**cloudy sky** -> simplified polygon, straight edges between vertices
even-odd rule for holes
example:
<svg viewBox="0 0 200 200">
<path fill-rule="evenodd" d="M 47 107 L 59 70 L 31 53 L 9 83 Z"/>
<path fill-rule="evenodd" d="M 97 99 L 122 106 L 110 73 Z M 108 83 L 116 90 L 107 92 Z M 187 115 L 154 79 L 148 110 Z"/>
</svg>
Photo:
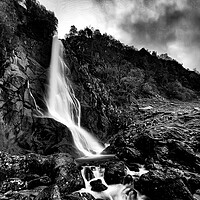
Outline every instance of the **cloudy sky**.
<svg viewBox="0 0 200 200">
<path fill-rule="evenodd" d="M 102 33 L 106 32 L 122 42 L 129 45 L 133 45 L 138 49 L 145 47 L 151 51 L 155 50 L 159 54 L 166 53 L 173 58 L 182 63 L 185 68 L 197 68 L 200 72 L 200 0 L 39 0 L 40 3 L 45 6 L 49 10 L 53 10 L 59 21 L 58 30 L 60 37 L 63 37 L 69 30 L 71 25 L 75 25 L 79 29 L 89 26 L 99 29 Z"/>
</svg>

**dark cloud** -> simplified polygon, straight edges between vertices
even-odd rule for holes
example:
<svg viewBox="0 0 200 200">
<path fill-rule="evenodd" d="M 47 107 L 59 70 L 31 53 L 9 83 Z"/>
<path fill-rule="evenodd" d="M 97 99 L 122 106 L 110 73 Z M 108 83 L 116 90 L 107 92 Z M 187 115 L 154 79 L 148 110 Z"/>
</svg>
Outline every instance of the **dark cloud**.
<svg viewBox="0 0 200 200">
<path fill-rule="evenodd" d="M 163 13 L 157 17 L 148 19 L 147 18 L 143 19 L 139 19 L 134 22 L 132 22 L 128 19 L 132 19 L 133 14 L 128 12 L 124 19 L 119 23 L 119 27 L 125 31 L 132 35 L 132 42 L 137 44 L 151 46 L 155 45 L 156 48 L 162 48 L 163 50 L 167 48 L 167 46 L 168 42 L 172 42 L 176 40 L 177 40 L 177 27 L 184 21 L 186 17 L 185 12 L 175 9 L 177 8 L 173 5 L 166 5 L 164 8 Z"/>
<path fill-rule="evenodd" d="M 125 0 L 127 1 L 119 0 L 93 0 L 97 5 L 101 5 L 102 11 L 105 15 L 109 26 L 109 20 L 113 23 L 115 23 L 117 28 L 121 31 L 121 37 L 123 41 L 123 33 L 124 37 L 128 35 L 129 41 L 125 41 L 139 48 L 144 47 L 149 48 L 149 50 L 156 50 L 160 53 L 168 52 L 169 54 L 180 62 L 185 62 L 187 66 L 191 69 L 195 67 L 200 69 L 200 59 L 196 58 L 196 62 L 194 59 L 196 57 L 197 51 L 200 55 L 200 0 L 167 0 L 169 1 L 161 0 Z"/>
</svg>

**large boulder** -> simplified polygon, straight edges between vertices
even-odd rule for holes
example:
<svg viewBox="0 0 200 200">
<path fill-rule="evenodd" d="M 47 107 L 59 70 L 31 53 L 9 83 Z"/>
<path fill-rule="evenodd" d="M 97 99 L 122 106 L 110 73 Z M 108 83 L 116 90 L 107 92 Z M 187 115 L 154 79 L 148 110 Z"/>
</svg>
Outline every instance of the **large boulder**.
<svg viewBox="0 0 200 200">
<path fill-rule="evenodd" d="M 142 175 L 139 179 L 135 184 L 136 189 L 140 191 L 142 193 L 146 195 L 151 199 L 156 200 L 161 200 L 159 199 L 166 200 L 193 200 L 193 197 L 190 191 L 184 182 L 174 171 L 170 170 L 163 171 L 159 170 L 154 170 Z"/>
</svg>

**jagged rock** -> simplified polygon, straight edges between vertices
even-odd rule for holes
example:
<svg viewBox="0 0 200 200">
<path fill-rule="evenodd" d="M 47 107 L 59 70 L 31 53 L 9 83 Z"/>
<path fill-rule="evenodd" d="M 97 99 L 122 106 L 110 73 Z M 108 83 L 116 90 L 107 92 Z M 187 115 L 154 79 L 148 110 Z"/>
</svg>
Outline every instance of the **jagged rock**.
<svg viewBox="0 0 200 200">
<path fill-rule="evenodd" d="M 127 145 L 127 143 L 124 137 L 122 136 L 124 135 L 118 134 L 114 139 L 113 141 L 112 139 L 111 145 L 117 147 L 126 147 Z"/>
<path fill-rule="evenodd" d="M 128 165 L 133 165 L 133 163 L 141 163 L 141 165 L 144 161 L 144 160 L 140 152 L 136 149 L 132 147 L 116 147 L 113 145 L 111 145 L 105 149 L 102 153 L 103 154 L 115 154 L 119 159 L 123 161 Z"/>
<path fill-rule="evenodd" d="M 175 140 L 168 140 L 167 143 L 167 145 L 169 149 L 169 156 L 174 160 L 178 161 L 179 163 L 189 167 L 192 169 L 194 168 L 195 169 L 199 172 L 200 171 L 200 167 L 198 163 L 199 161 L 198 157 L 197 157 L 192 149 L 189 145 L 187 145 L 183 142 L 182 142 Z"/>
<path fill-rule="evenodd" d="M 42 119 L 36 119 L 34 124 L 33 125 L 32 134 L 30 131 L 27 135 L 23 135 L 18 139 L 20 139 L 18 143 L 21 147 L 25 147 L 31 151 L 47 155 L 63 152 L 64 153 L 71 153 L 71 155 L 75 157 L 79 157 L 81 154 L 80 153 L 75 146 L 73 140 L 72 135 L 68 128 L 62 124 L 52 119 L 44 118 Z"/>
<path fill-rule="evenodd" d="M 141 153 L 135 148 L 128 147 L 124 147 L 122 148 L 117 148 L 116 154 L 119 159 L 124 161 L 127 165 L 131 165 L 133 163 L 140 163 L 140 164 L 144 163 L 144 160 Z"/>
<path fill-rule="evenodd" d="M 1 176 L 0 178 L 0 182 L 6 180 L 8 178 L 15 178 L 13 177 L 19 178 L 23 177 L 26 172 L 27 169 L 26 156 L 22 156 L 12 155 L 9 154 L 4 152 L 0 152 L 0 172 Z"/>
<path fill-rule="evenodd" d="M 55 166 L 53 172 L 55 179 L 56 184 L 58 185 L 61 196 L 62 197 L 80 189 L 84 187 L 84 181 L 80 171 L 75 164 L 73 159 L 69 157 L 64 154 L 58 154 L 54 156 L 54 164 Z"/>
<path fill-rule="evenodd" d="M 90 182 L 91 188 L 91 190 L 97 192 L 101 192 L 107 189 L 107 186 L 104 185 L 100 179 L 98 179 Z"/>
<path fill-rule="evenodd" d="M 27 188 L 26 183 L 20 179 L 18 178 L 10 178 L 6 180 L 1 182 L 0 187 L 0 191 L 1 193 L 5 193 L 9 191 L 17 191 L 22 190 Z"/>
<path fill-rule="evenodd" d="M 50 186 L 46 188 L 45 188 L 37 195 L 35 199 L 38 200 L 48 200 L 46 199 L 51 200 L 61 200 L 59 189 L 57 185 L 53 185 L 51 186 Z"/>
<path fill-rule="evenodd" d="M 156 145 L 157 141 L 154 138 L 150 137 L 150 135 L 149 134 L 144 132 L 145 133 L 140 133 L 134 136 L 133 140 L 131 142 L 130 140 L 131 144 L 132 145 L 140 151 L 143 155 L 143 156 L 147 157 L 152 155 L 153 153 L 154 155 L 154 149 Z"/>
<path fill-rule="evenodd" d="M 105 168 L 104 177 L 105 181 L 108 185 L 113 184 L 123 183 L 124 176 L 126 175 L 125 172 L 126 169 L 124 163 L 120 161 L 116 162 L 106 162 L 105 164 Z"/>
<path fill-rule="evenodd" d="M 188 172 L 184 172 L 183 176 L 186 180 L 186 182 L 188 186 L 188 187 L 192 194 L 198 193 L 196 192 L 199 188 L 200 190 L 200 175 L 196 173 Z"/>
<path fill-rule="evenodd" d="M 132 176 L 128 174 L 129 175 L 125 176 L 123 183 L 124 184 L 132 184 L 133 182 L 133 177 Z"/>
<path fill-rule="evenodd" d="M 118 135 L 113 138 L 112 139 L 109 146 L 103 150 L 102 154 L 115 154 L 120 160 L 124 161 L 127 165 L 131 165 L 134 163 L 142 163 L 144 162 L 144 158 L 139 150 L 135 148 L 133 144 L 131 145 L 129 145 L 129 144 L 123 135 L 123 133 L 119 133 Z"/>
<path fill-rule="evenodd" d="M 40 192 L 38 199 L 51 199 L 58 200 L 60 195 L 63 197 L 84 187 L 84 182 L 80 171 L 74 162 L 74 159 L 67 154 L 56 154 L 48 156 L 40 156 L 42 155 L 32 153 L 25 156 L 16 156 L 5 153 L 0 152 L 0 156 L 1 160 L 0 170 L 1 174 L 6 174 L 3 176 L 1 176 L 0 187 L 0 193 L 5 193 L 9 191 L 17 191 L 20 195 L 19 191 L 25 189 L 34 189 L 39 186 L 45 186 L 46 188 L 45 190 Z M 59 197 L 53 198 L 55 194 Z"/>
<path fill-rule="evenodd" d="M 43 186 L 48 186 L 52 184 L 52 180 L 47 176 L 43 176 L 29 181 L 27 183 L 27 188 L 30 189 L 37 187 L 38 185 Z"/>
<path fill-rule="evenodd" d="M 87 181 L 89 181 L 94 178 L 95 178 L 93 173 L 91 169 L 89 167 L 85 167 L 84 175 Z"/>
<path fill-rule="evenodd" d="M 49 155 L 49 157 L 40 155 L 39 154 L 29 153 L 31 154 L 27 154 L 26 158 L 27 166 L 27 173 L 32 174 L 44 175 L 44 174 L 51 175 L 51 171 L 53 170 L 54 166 L 54 164 L 52 159 Z"/>
<path fill-rule="evenodd" d="M 158 200 L 162 199 L 163 200 L 178 200 L 176 199 L 185 200 L 193 200 L 192 194 L 191 193 L 187 187 L 184 182 L 178 175 L 178 174 L 173 171 L 169 170 L 165 171 L 155 170 L 151 171 L 147 173 L 142 175 L 139 179 L 135 184 L 135 188 L 141 192 L 142 193 L 146 195 L 151 199 Z"/>
</svg>

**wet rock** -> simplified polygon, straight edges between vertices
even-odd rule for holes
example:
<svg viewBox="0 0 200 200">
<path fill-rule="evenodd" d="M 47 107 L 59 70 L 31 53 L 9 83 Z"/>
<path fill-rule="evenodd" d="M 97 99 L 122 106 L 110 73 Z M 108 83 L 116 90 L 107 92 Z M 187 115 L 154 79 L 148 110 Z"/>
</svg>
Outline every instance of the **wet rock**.
<svg viewBox="0 0 200 200">
<path fill-rule="evenodd" d="M 91 188 L 91 190 L 97 192 L 101 192 L 107 189 L 107 188 L 102 182 L 99 178 L 98 180 L 95 180 L 90 182 Z"/>
<path fill-rule="evenodd" d="M 167 141 L 167 145 L 169 150 L 169 155 L 172 159 L 177 161 L 178 162 L 183 165 L 185 165 L 191 168 L 191 169 L 195 168 L 196 170 L 200 171 L 200 168 L 198 164 L 197 163 L 197 158 L 193 150 L 187 145 L 183 142 L 171 139 Z"/>
<path fill-rule="evenodd" d="M 188 172 L 184 172 L 184 173 L 183 177 L 184 176 L 189 189 L 193 195 L 200 187 L 200 175 L 196 173 Z"/>
<path fill-rule="evenodd" d="M 192 194 L 191 193 L 183 181 L 178 175 L 178 174 L 173 171 L 169 170 L 165 171 L 155 170 L 142 175 L 139 179 L 135 184 L 135 188 L 142 193 L 146 195 L 151 199 L 158 200 L 162 199 L 163 200 L 178 200 L 176 199 L 185 200 L 193 200 Z"/>
<path fill-rule="evenodd" d="M 27 188 L 26 183 L 18 178 L 10 178 L 0 183 L 0 193 L 5 193 L 11 190 L 12 191 L 18 191 L 24 189 L 26 189 Z"/>
<path fill-rule="evenodd" d="M 45 188 L 37 195 L 36 200 L 61 200 L 59 189 L 57 185 L 53 185 Z"/>
<path fill-rule="evenodd" d="M 54 155 L 54 164 L 55 166 L 53 172 L 55 180 L 55 182 L 58 186 L 60 191 L 61 197 L 63 197 L 75 191 L 79 190 L 84 187 L 84 181 L 80 171 L 77 167 L 72 158 L 71 158 L 66 154 L 58 154 Z"/>
<path fill-rule="evenodd" d="M 17 200 L 21 199 L 19 200 L 24 199 L 28 199 L 33 200 L 34 198 L 34 196 L 30 196 L 23 193 L 22 193 L 15 191 L 10 191 L 5 194 L 3 195 L 0 195 L 0 200 Z"/>
<path fill-rule="evenodd" d="M 0 182 L 6 180 L 7 178 L 11 178 L 15 177 L 16 178 L 20 178 L 24 176 L 24 174 L 26 174 L 27 167 L 26 156 L 23 156 L 13 155 L 3 152 L 0 151 Z"/>
<path fill-rule="evenodd" d="M 144 163 L 144 158 L 142 156 L 141 152 L 136 149 L 137 148 L 127 147 L 122 147 L 120 148 L 116 148 L 116 155 L 120 160 L 124 161 L 127 165 L 131 165 L 131 163 L 142 163 L 140 164 Z"/>
<path fill-rule="evenodd" d="M 47 176 L 41 176 L 43 177 L 36 178 L 27 182 L 27 188 L 30 189 L 37 187 L 38 185 L 41 186 L 48 186 L 52 184 L 52 182 L 51 178 L 50 178 Z"/>
<path fill-rule="evenodd" d="M 136 148 L 142 153 L 144 157 L 148 157 L 152 155 L 153 153 L 154 155 L 154 149 L 156 145 L 156 141 L 157 142 L 154 138 L 150 137 L 151 136 L 147 133 L 143 132 L 144 133 L 137 134 L 134 138 L 132 142 L 132 145 Z"/>
<path fill-rule="evenodd" d="M 89 167 L 85 167 L 85 171 L 83 172 L 86 174 L 84 174 L 87 181 L 91 180 L 91 179 L 95 178 L 93 173 L 91 169 Z"/>
<path fill-rule="evenodd" d="M 125 147 L 127 144 L 127 142 L 126 142 L 124 137 L 121 135 L 117 135 L 114 140 L 115 141 L 112 141 L 111 145 L 117 147 Z"/>
<path fill-rule="evenodd" d="M 67 154 L 56 154 L 49 156 L 44 156 L 32 153 L 24 156 L 22 160 L 17 156 L 13 156 L 9 154 L 0 153 L 1 161 L 0 171 L 6 176 L 2 177 L 0 184 L 0 191 L 2 194 L 11 191 L 16 191 L 18 192 L 25 189 L 34 189 L 39 186 L 47 187 L 39 193 L 38 199 L 58 199 L 61 197 L 51 197 L 58 193 L 63 197 L 66 195 L 78 190 L 84 187 L 84 182 L 80 171 L 77 167 L 72 158 Z M 16 177 L 18 176 L 22 179 Z M 53 184 L 55 186 L 50 186 Z M 22 163 L 22 165 L 18 164 Z M 14 195 L 12 192 L 12 196 Z M 17 195 L 15 192 L 15 196 Z"/>
<path fill-rule="evenodd" d="M 115 142 L 113 143 L 105 149 L 103 150 L 102 154 L 115 154 L 119 159 L 120 160 L 124 161 L 127 165 L 131 165 L 133 163 L 144 163 L 144 158 L 140 151 L 132 146 L 128 146 L 123 143 L 123 142 L 119 144 L 117 143 L 118 146 L 114 146 L 117 144 Z M 125 142 L 124 138 L 122 141 L 124 140 Z"/>
<path fill-rule="evenodd" d="M 46 174 L 50 176 L 54 166 L 53 163 L 52 157 L 50 156 L 44 156 L 37 154 L 31 153 L 26 155 L 27 171 L 28 174 L 35 174 L 42 175 Z"/>
<path fill-rule="evenodd" d="M 124 179 L 123 184 L 129 184 L 133 183 L 133 177 L 131 175 L 127 175 Z"/>
<path fill-rule="evenodd" d="M 122 162 L 108 162 L 106 163 L 105 164 L 105 168 L 104 177 L 105 181 L 108 185 L 113 184 L 115 184 L 122 183 L 125 175 L 126 175 L 125 172 L 126 169 L 124 163 Z"/>
<path fill-rule="evenodd" d="M 168 145 L 164 145 L 160 146 L 156 146 L 155 148 L 156 156 L 159 161 L 161 161 L 169 159 L 169 150 L 167 146 Z"/>
</svg>

